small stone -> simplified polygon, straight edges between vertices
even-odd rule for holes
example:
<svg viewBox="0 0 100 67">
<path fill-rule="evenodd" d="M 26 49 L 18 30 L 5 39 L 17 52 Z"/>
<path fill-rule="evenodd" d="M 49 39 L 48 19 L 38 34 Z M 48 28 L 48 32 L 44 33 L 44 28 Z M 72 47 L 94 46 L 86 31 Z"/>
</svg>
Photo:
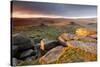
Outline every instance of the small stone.
<svg viewBox="0 0 100 67">
<path fill-rule="evenodd" d="M 24 60 L 27 61 L 32 61 L 36 59 L 36 57 L 34 56 L 30 56 L 32 57 L 28 57 Z"/>
<path fill-rule="evenodd" d="M 20 58 L 25 58 L 32 55 L 34 53 L 35 56 L 37 54 L 33 51 L 35 50 L 30 49 L 28 50 L 27 50 L 21 53 Z"/>
<path fill-rule="evenodd" d="M 12 58 L 12 66 L 16 66 L 18 62 L 16 58 Z"/>
</svg>

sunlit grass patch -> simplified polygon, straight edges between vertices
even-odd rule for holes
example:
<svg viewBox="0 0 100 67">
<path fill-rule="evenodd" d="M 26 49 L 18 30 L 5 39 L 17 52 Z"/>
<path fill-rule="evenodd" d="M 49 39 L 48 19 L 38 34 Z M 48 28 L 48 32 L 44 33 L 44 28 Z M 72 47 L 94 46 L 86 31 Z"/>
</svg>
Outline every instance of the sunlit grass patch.
<svg viewBox="0 0 100 67">
<path fill-rule="evenodd" d="M 87 42 L 96 43 L 97 41 L 96 40 L 86 39 L 78 39 L 78 41 Z"/>
<path fill-rule="evenodd" d="M 37 60 L 29 61 L 22 61 L 18 64 L 17 65 L 17 66 L 21 66 L 30 65 L 39 65 L 40 64 L 38 58 Z"/>
</svg>

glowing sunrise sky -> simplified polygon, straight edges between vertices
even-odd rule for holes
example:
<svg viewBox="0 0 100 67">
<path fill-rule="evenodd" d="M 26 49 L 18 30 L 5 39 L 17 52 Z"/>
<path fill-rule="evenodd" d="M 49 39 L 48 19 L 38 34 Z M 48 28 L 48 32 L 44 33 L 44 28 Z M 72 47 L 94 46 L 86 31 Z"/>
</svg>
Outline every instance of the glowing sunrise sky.
<svg viewBox="0 0 100 67">
<path fill-rule="evenodd" d="M 12 17 L 23 18 L 32 18 L 43 17 L 47 17 L 62 18 L 60 17 L 66 18 L 70 18 L 68 17 L 73 18 L 80 18 L 83 17 L 81 18 L 88 17 L 86 18 L 92 17 L 96 17 L 97 15 L 97 6 L 89 5 L 79 5 L 65 4 L 58 4 L 50 3 L 36 2 L 32 2 L 18 1 L 12 1 Z"/>
</svg>

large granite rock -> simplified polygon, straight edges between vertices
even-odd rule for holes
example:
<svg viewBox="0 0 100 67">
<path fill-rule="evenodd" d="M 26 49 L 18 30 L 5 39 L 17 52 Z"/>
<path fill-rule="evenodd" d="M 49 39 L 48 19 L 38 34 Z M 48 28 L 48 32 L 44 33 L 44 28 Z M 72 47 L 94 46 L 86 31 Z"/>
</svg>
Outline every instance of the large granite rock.
<svg viewBox="0 0 100 67">
<path fill-rule="evenodd" d="M 26 36 L 19 33 L 15 34 L 12 36 L 12 45 L 16 46 L 17 48 L 15 49 L 22 50 L 32 48 L 34 48 L 34 41 L 32 41 Z M 12 49 L 13 49 L 13 48 L 12 47 Z"/>
<path fill-rule="evenodd" d="M 36 50 L 34 46 L 34 40 L 32 40 L 25 35 L 20 33 L 18 33 L 13 35 L 12 36 L 12 57 L 14 57 L 18 59 L 24 59 L 29 56 L 30 56 L 36 52 L 33 51 L 37 51 Z"/>
<path fill-rule="evenodd" d="M 76 36 L 73 34 L 68 33 L 64 33 L 62 34 L 58 37 L 58 39 L 59 43 L 64 46 L 66 47 L 67 46 L 66 41 L 72 40 L 75 39 Z"/>
<path fill-rule="evenodd" d="M 45 50 L 49 50 L 59 45 L 59 44 L 57 40 L 54 40 L 42 39 L 40 43 L 40 49 Z"/>
<path fill-rule="evenodd" d="M 44 64 L 47 63 L 48 64 L 53 62 L 57 60 L 62 54 L 64 50 L 64 47 L 62 46 L 58 46 L 54 48 L 49 51 L 43 56 L 40 58 L 40 63 Z"/>
<path fill-rule="evenodd" d="M 68 33 L 64 33 L 60 35 L 61 38 L 65 40 L 65 41 L 74 39 L 75 35 L 73 34 Z"/>
<path fill-rule="evenodd" d="M 69 41 L 76 40 L 85 42 L 89 42 L 96 43 L 97 42 L 96 35 L 86 36 L 79 36 L 72 34 L 68 33 L 64 33 L 58 37 L 59 43 L 64 46 L 68 46 L 66 42 Z"/>
<path fill-rule="evenodd" d="M 96 43 L 98 41 L 96 39 L 88 36 L 89 37 L 83 36 L 75 36 L 77 37 L 73 40 L 77 40 L 85 42 L 92 42 Z"/>
<path fill-rule="evenodd" d="M 72 41 L 67 41 L 67 45 L 70 47 L 79 48 L 88 52 L 96 54 L 97 50 L 96 52 L 97 46 L 97 44 L 95 43 L 86 42 L 78 41 L 74 41 L 76 40 Z"/>
</svg>

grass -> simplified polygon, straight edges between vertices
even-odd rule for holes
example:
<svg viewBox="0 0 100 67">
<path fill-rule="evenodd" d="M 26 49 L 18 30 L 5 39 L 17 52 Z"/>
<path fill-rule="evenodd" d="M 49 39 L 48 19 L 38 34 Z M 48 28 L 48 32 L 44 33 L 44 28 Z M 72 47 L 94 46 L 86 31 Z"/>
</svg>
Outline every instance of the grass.
<svg viewBox="0 0 100 67">
<path fill-rule="evenodd" d="M 39 64 L 39 59 L 35 59 L 37 60 L 29 61 L 22 61 L 18 64 L 17 65 L 17 66 L 21 66 L 32 65 L 39 65 L 40 63 Z"/>
<path fill-rule="evenodd" d="M 94 40 L 89 39 L 91 40 L 87 39 L 78 39 L 78 41 L 87 42 L 96 43 L 98 41 Z"/>
<path fill-rule="evenodd" d="M 63 32 L 67 32 L 67 33 L 74 33 L 75 29 L 81 26 L 80 26 L 77 25 L 75 26 L 75 25 L 69 25 L 65 27 L 54 27 L 54 26 L 33 26 L 33 27 L 23 27 L 21 28 L 21 27 L 18 27 L 18 30 L 17 30 L 17 27 L 13 29 L 13 33 L 17 33 L 17 32 L 24 32 L 24 34 L 27 34 L 29 37 L 37 38 L 38 39 L 48 38 L 48 39 L 57 39 L 58 36 L 60 35 L 61 33 L 63 33 Z M 24 28 L 24 30 L 22 28 Z M 21 31 L 20 29 L 22 29 Z M 19 28 L 20 28 L 20 29 Z"/>
</svg>

